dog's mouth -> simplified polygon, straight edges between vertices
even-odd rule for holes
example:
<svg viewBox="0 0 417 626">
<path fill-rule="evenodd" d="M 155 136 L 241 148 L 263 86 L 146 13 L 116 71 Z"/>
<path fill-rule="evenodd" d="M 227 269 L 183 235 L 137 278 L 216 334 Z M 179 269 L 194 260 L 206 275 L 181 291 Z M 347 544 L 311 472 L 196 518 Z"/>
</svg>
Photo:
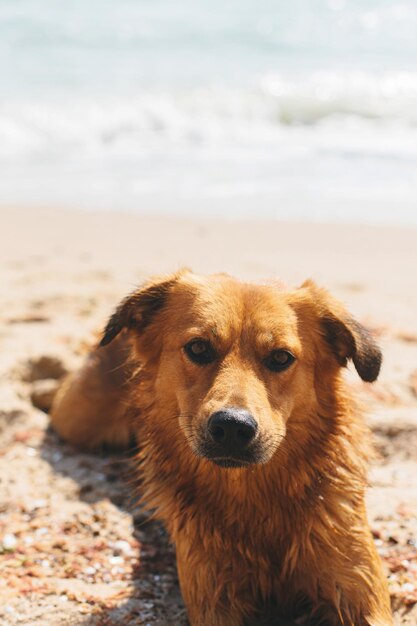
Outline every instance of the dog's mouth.
<svg viewBox="0 0 417 626">
<path fill-rule="evenodd" d="M 232 457 L 205 457 L 216 465 L 222 468 L 243 468 L 255 464 L 255 461 L 249 461 Z"/>
<path fill-rule="evenodd" d="M 248 445 L 247 441 L 237 442 L 241 445 L 236 445 L 236 442 L 213 442 L 205 433 L 197 439 L 196 445 L 192 445 L 192 449 L 197 456 L 205 459 L 222 468 L 245 468 L 265 464 L 271 457 L 271 450 L 269 446 L 265 446 L 262 438 L 258 437 Z"/>
<path fill-rule="evenodd" d="M 263 462 L 262 456 L 257 448 L 243 451 L 233 451 L 217 449 L 210 446 L 201 445 L 196 451 L 197 455 L 211 462 L 215 465 L 222 468 L 244 468 L 253 466 Z"/>
</svg>

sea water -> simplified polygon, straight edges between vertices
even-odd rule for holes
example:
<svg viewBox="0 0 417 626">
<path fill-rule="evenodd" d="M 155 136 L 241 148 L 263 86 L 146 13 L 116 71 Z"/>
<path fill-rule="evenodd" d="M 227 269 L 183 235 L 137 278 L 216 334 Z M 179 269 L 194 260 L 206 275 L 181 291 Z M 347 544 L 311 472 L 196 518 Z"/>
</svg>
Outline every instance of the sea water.
<svg viewBox="0 0 417 626">
<path fill-rule="evenodd" d="M 0 0 L 0 205 L 58 206 L 233 217 L 243 216 L 288 219 L 363 221 L 417 224 L 417 1 L 407 0 Z"/>
</svg>

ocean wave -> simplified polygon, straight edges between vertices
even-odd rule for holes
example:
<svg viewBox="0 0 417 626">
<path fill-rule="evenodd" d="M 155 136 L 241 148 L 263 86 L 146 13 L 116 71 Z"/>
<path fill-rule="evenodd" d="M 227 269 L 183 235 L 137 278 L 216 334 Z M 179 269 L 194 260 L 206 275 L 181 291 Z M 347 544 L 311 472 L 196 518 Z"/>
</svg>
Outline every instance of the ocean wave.
<svg viewBox="0 0 417 626">
<path fill-rule="evenodd" d="M 398 120 L 413 125 L 417 123 L 417 73 L 408 72 L 372 73 L 355 71 L 353 72 L 315 72 L 306 79 L 298 81 L 287 81 L 276 75 L 266 76 L 262 81 L 264 92 L 276 101 L 279 111 L 279 118 L 282 123 L 314 123 L 331 116 L 354 116 L 365 119 L 387 121 Z"/>
<path fill-rule="evenodd" d="M 257 147 L 280 143 L 284 129 L 292 130 L 299 135 L 303 128 L 309 128 L 309 132 L 331 128 L 333 134 L 367 130 L 386 134 L 392 131 L 393 141 L 398 142 L 399 132 L 417 129 L 417 73 L 403 72 L 372 74 L 361 72 L 338 73 L 316 72 L 306 77 L 290 78 L 276 74 L 266 75 L 250 88 L 203 87 L 184 90 L 146 91 L 114 97 L 109 94 L 92 94 L 84 97 L 64 94 L 35 99 L 5 100 L 0 104 L 0 155 L 9 157 L 44 153 L 53 155 L 63 150 L 91 154 L 121 150 L 129 152 L 145 151 L 153 148 L 199 146 Z"/>
</svg>

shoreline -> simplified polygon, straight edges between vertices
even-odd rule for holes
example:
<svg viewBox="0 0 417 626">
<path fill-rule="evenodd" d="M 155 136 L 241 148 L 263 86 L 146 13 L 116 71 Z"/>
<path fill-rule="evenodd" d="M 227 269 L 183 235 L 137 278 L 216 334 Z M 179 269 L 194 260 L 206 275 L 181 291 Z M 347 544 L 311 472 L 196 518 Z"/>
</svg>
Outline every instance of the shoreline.
<svg viewBox="0 0 417 626">
<path fill-rule="evenodd" d="M 283 217 L 262 212 L 257 215 L 243 211 L 229 213 L 219 209 L 220 213 L 199 210 L 187 211 L 177 207 L 173 209 L 143 208 L 142 204 L 153 207 L 151 203 L 138 203 L 136 208 L 121 205 L 118 207 L 94 205 L 82 206 L 82 204 L 50 203 L 45 204 L 15 203 L 0 202 L 0 217 L 14 214 L 27 215 L 34 213 L 46 216 L 54 214 L 91 215 L 102 215 L 109 214 L 114 216 L 124 216 L 147 220 L 154 220 L 169 219 L 175 221 L 185 220 L 190 221 L 217 222 L 227 223 L 231 222 L 285 224 L 300 224 L 332 227 L 345 226 L 384 229 L 388 228 L 400 231 L 409 230 L 417 230 L 417 216 L 415 222 L 399 222 L 395 219 L 391 222 L 367 220 L 359 221 L 352 219 L 334 219 L 299 217 Z M 220 198 L 215 201 L 210 200 L 211 204 L 224 204 L 234 212 L 233 205 L 237 204 L 237 199 Z M 256 206 L 256 200 L 251 201 L 252 207 Z"/>
<path fill-rule="evenodd" d="M 53 201 L 45 203 L 0 202 L 0 218 L 3 213 L 67 213 L 83 215 L 108 214 L 130 216 L 145 220 L 156 219 L 188 220 L 229 222 L 301 224 L 325 226 L 353 226 L 369 228 L 391 228 L 397 230 L 417 230 L 417 204 L 413 201 L 401 202 L 396 215 L 391 198 L 385 201 L 380 199 L 369 202 L 348 200 L 344 203 L 339 200 L 307 200 L 294 202 L 292 197 L 278 198 L 271 196 L 266 198 L 253 196 L 249 194 L 213 198 L 197 195 L 187 198 L 164 196 L 136 199 L 134 203 L 128 201 L 120 204 L 101 202 L 67 202 Z M 361 219 L 362 215 L 372 215 L 372 218 Z M 363 205 L 363 212 L 358 206 Z"/>
</svg>

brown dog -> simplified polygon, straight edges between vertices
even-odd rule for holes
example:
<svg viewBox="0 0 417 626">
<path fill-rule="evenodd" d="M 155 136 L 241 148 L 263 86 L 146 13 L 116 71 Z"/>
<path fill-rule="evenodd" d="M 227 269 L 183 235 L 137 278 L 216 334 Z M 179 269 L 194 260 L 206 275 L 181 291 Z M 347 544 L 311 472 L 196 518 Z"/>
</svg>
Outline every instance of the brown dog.
<svg viewBox="0 0 417 626">
<path fill-rule="evenodd" d="M 109 321 L 100 346 L 91 353 L 83 369 L 67 381 L 57 398 L 52 411 L 52 422 L 58 432 L 75 444 L 95 448 L 103 444 L 125 445 L 134 434 L 141 448 L 139 459 L 144 488 L 144 500 L 164 522 L 176 547 L 181 588 L 192 626 L 232 626 L 291 623 L 336 626 L 389 626 L 392 622 L 387 587 L 366 518 L 364 495 L 370 436 L 342 378 L 341 370 L 351 359 L 361 379 L 371 382 L 377 378 L 381 361 L 380 351 L 365 329 L 351 318 L 340 304 L 308 280 L 298 290 L 286 291 L 277 285 L 257 285 L 240 282 L 224 274 L 201 278 L 187 271 L 151 282 L 122 302 Z"/>
</svg>

